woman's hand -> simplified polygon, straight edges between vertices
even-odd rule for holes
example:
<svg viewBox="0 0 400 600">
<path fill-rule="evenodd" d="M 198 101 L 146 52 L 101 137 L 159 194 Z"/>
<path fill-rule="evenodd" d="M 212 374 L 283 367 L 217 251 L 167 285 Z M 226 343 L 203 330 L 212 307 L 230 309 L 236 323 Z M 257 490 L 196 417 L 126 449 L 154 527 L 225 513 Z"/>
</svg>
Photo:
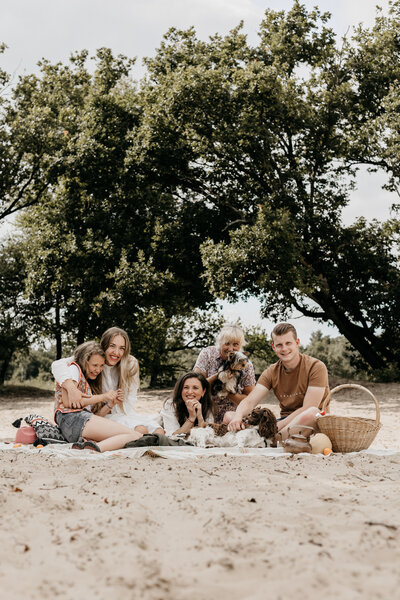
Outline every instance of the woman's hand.
<svg viewBox="0 0 400 600">
<path fill-rule="evenodd" d="M 219 373 L 217 371 L 216 373 L 208 377 L 207 376 L 207 381 L 211 384 L 212 384 L 216 381 L 217 381 Z"/>
<path fill-rule="evenodd" d="M 197 421 L 198 421 L 198 426 L 202 427 L 204 424 L 205 423 L 202 412 L 202 406 L 200 402 L 198 402 L 195 408 Z"/>
<path fill-rule="evenodd" d="M 189 400 L 186 402 L 186 406 L 189 414 L 189 419 L 193 422 L 196 420 L 197 416 L 196 412 L 196 408 L 199 403 L 197 400 Z"/>
<path fill-rule="evenodd" d="M 111 408 L 115 406 L 115 405 L 118 401 L 118 390 L 110 390 L 102 395 L 103 397 L 103 401 L 108 403 Z"/>
</svg>

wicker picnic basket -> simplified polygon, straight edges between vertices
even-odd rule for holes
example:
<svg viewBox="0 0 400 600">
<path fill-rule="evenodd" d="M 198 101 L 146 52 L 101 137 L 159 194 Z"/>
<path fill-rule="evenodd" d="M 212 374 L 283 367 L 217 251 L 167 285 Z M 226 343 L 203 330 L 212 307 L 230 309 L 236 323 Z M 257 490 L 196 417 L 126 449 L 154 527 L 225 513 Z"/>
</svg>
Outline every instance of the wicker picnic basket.
<svg viewBox="0 0 400 600">
<path fill-rule="evenodd" d="M 372 392 L 363 386 L 356 384 L 343 384 L 334 388 L 330 393 L 331 396 L 340 390 L 346 388 L 354 388 L 365 392 L 374 400 L 376 411 L 376 420 L 356 417 L 345 417 L 328 414 L 318 418 L 318 427 L 319 431 L 327 435 L 331 441 L 333 451 L 342 453 L 360 451 L 368 448 L 375 438 L 380 428 L 380 411 L 378 403 Z M 321 409 L 324 410 L 329 399 L 329 395 Z"/>
</svg>

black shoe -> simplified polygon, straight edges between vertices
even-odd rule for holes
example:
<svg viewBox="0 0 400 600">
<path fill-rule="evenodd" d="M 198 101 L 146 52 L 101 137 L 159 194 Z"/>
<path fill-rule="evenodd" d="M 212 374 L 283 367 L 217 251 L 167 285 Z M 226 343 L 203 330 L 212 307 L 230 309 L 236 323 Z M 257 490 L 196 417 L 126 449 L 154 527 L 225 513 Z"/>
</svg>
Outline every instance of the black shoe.
<svg viewBox="0 0 400 600">
<path fill-rule="evenodd" d="M 143 434 L 139 439 L 130 441 L 125 444 L 124 448 L 142 447 L 149 446 L 159 446 L 159 439 L 157 435 L 158 434 Z"/>
</svg>

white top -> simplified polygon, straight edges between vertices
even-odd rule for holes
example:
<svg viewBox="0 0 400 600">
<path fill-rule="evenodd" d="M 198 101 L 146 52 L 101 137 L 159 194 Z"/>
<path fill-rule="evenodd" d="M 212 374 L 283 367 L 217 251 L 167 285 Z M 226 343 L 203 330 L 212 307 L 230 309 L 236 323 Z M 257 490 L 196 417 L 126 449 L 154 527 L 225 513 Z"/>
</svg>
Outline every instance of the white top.
<svg viewBox="0 0 400 600">
<path fill-rule="evenodd" d="M 161 410 L 160 415 L 162 419 L 163 427 L 165 431 L 167 436 L 171 435 L 181 427 L 178 420 L 176 416 L 172 398 L 167 400 L 166 400 Z M 213 423 L 214 419 L 213 414 L 210 412 L 205 421 L 209 423 Z"/>
<path fill-rule="evenodd" d="M 124 389 L 124 399 L 123 406 L 117 405 L 112 408 L 111 414 L 116 414 L 128 416 L 131 414 L 136 416 L 134 408 L 137 398 L 137 386 L 134 381 Z M 77 381 L 73 374 L 73 369 L 78 370 L 74 365 L 68 365 L 75 359 L 72 357 L 55 360 L 51 366 L 52 373 L 56 381 L 61 385 L 65 380 L 70 379 Z M 118 368 L 115 366 L 104 365 L 102 376 L 102 393 L 118 389 L 119 379 Z"/>
<path fill-rule="evenodd" d="M 74 380 L 74 381 L 79 382 L 80 377 L 80 373 L 79 368 L 74 364 L 70 364 L 72 365 L 68 366 L 68 370 L 70 374 L 68 378 Z"/>
</svg>

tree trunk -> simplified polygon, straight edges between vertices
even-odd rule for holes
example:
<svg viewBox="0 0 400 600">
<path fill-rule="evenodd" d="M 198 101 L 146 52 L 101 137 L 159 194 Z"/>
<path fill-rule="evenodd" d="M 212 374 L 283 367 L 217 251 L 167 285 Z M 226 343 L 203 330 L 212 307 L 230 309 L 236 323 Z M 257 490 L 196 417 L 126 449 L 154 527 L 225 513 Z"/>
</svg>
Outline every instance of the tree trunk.
<svg viewBox="0 0 400 600">
<path fill-rule="evenodd" d="M 158 378 L 160 374 L 161 369 L 160 368 L 160 356 L 159 353 L 152 363 L 151 368 L 150 388 L 151 387 L 156 387 L 158 384 Z"/>
<path fill-rule="evenodd" d="M 55 318 L 55 322 L 56 330 L 55 334 L 56 340 L 56 358 L 57 360 L 61 358 L 62 358 L 62 336 L 61 332 L 60 309 L 58 296 L 56 300 Z"/>
<path fill-rule="evenodd" d="M 77 345 L 84 343 L 85 339 L 86 329 L 85 325 L 82 323 L 81 323 L 78 330 L 77 335 Z"/>
<path fill-rule="evenodd" d="M 2 364 L 0 370 L 0 385 L 3 385 L 5 380 L 6 373 L 9 365 L 10 364 L 13 352 L 12 351 L 4 360 L 3 358 Z"/>
</svg>

